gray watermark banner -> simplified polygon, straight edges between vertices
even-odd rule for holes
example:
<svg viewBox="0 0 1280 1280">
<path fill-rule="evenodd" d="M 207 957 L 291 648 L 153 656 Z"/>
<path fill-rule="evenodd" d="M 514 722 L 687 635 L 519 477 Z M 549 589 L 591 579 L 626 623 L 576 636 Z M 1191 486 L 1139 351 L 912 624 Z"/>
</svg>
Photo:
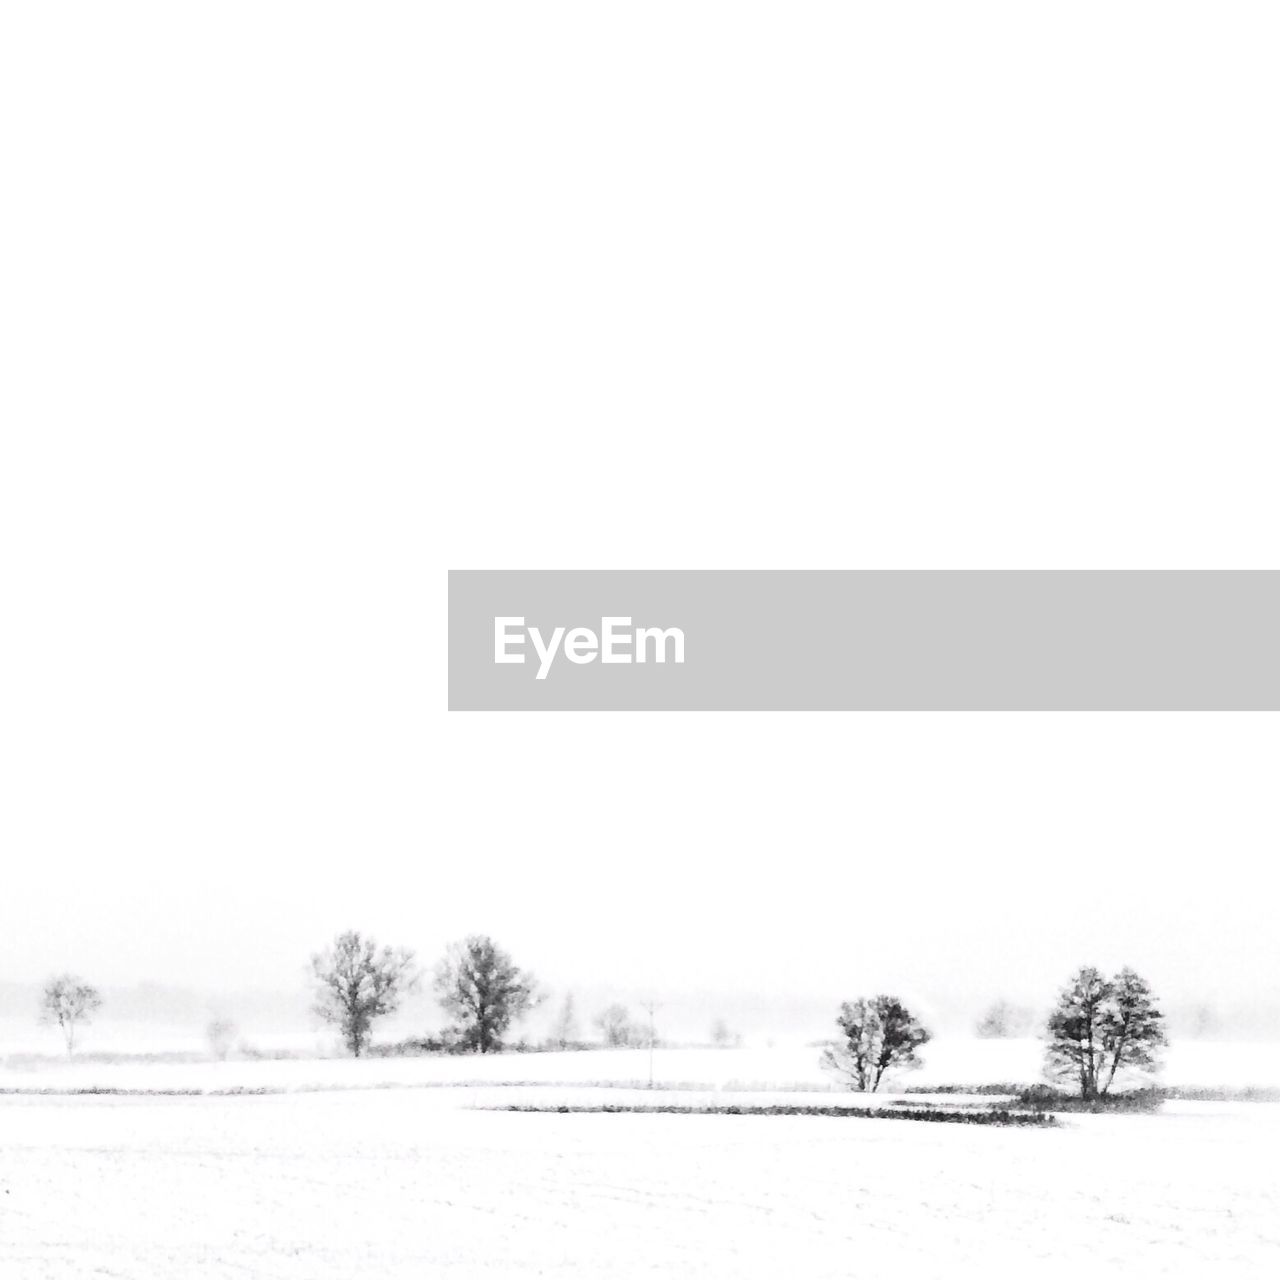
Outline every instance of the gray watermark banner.
<svg viewBox="0 0 1280 1280">
<path fill-rule="evenodd" d="M 451 571 L 449 575 L 449 708 L 457 710 L 753 711 L 964 710 L 1280 710 L 1280 571 L 541 571 Z"/>
</svg>

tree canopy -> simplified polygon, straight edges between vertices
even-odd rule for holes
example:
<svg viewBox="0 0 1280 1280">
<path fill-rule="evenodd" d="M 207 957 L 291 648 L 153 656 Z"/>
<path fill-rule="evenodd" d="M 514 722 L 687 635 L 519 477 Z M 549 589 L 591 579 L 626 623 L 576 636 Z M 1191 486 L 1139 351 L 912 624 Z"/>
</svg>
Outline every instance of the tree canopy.
<svg viewBox="0 0 1280 1280">
<path fill-rule="evenodd" d="M 1134 971 L 1127 967 L 1111 980 L 1095 967 L 1087 966 L 1080 968 L 1061 993 L 1047 1024 L 1046 1072 L 1051 1076 L 1071 1080 L 1086 1101 L 1106 1096 L 1120 1073 L 1147 1075 L 1159 1068 L 1159 1051 L 1166 1043 L 1162 1012 L 1156 1007 L 1151 987 Z"/>
<path fill-rule="evenodd" d="M 472 935 L 449 947 L 436 972 L 435 987 L 441 1005 L 453 1018 L 453 1031 L 465 1047 L 481 1053 L 493 1052 L 501 1048 L 503 1039 L 512 1023 L 529 1011 L 537 1001 L 536 981 L 532 975 L 515 964 L 511 956 L 486 935 Z"/>
<path fill-rule="evenodd" d="M 73 1054 L 78 1026 L 90 1022 L 93 1015 L 101 1006 L 102 998 L 97 988 L 72 974 L 65 974 L 48 980 L 41 995 L 41 1021 L 59 1026 L 63 1032 L 68 1055 Z"/>
<path fill-rule="evenodd" d="M 373 1021 L 396 1010 L 403 996 L 417 981 L 413 952 L 406 948 L 379 947 L 373 938 L 362 936 L 358 931 L 348 931 L 337 936 L 328 948 L 312 957 L 312 969 L 316 987 L 315 1013 L 322 1019 L 339 1027 L 346 1046 L 358 1058 L 367 1046 Z"/>
<path fill-rule="evenodd" d="M 917 1052 L 932 1036 L 896 996 L 884 995 L 842 1003 L 836 1022 L 842 1034 L 840 1039 L 825 1049 L 822 1060 L 824 1067 L 863 1092 L 875 1092 L 890 1069 L 915 1067 L 920 1063 Z"/>
</svg>

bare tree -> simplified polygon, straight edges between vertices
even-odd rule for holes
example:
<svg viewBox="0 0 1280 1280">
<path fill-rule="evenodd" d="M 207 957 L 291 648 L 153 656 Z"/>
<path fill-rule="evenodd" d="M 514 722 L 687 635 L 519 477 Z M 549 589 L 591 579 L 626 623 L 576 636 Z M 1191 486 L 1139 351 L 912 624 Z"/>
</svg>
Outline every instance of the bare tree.
<svg viewBox="0 0 1280 1280">
<path fill-rule="evenodd" d="M 1081 968 L 1059 995 L 1059 1000 L 1048 1021 L 1047 1072 L 1058 1077 L 1071 1076 L 1077 1081 L 1082 1098 L 1091 1099 L 1098 1095 L 1098 1079 L 1103 1063 L 1102 1030 L 1112 990 L 1111 984 L 1097 968 L 1087 966 Z"/>
<path fill-rule="evenodd" d="M 325 951 L 313 955 L 311 963 L 316 987 L 315 1013 L 323 1020 L 339 1027 L 345 1044 L 354 1057 L 359 1057 L 367 1045 L 374 1019 L 395 1011 L 404 993 L 417 983 L 413 952 L 406 948 L 379 947 L 372 938 L 366 938 L 356 931 L 348 931 L 337 936 Z"/>
<path fill-rule="evenodd" d="M 569 991 L 565 994 L 552 1029 L 551 1042 L 563 1051 L 578 1042 L 580 1035 L 573 992 Z"/>
<path fill-rule="evenodd" d="M 864 998 L 842 1004 L 836 1021 L 843 1038 L 824 1050 L 821 1063 L 825 1068 L 864 1092 L 875 1092 L 888 1070 L 918 1066 L 917 1050 L 930 1040 L 931 1035 L 895 996 L 880 995 L 870 999 Z"/>
<path fill-rule="evenodd" d="M 1157 1008 L 1151 987 L 1132 969 L 1125 966 L 1113 981 L 1113 1000 L 1103 1027 L 1103 1041 L 1106 1054 L 1106 1078 L 1100 1089 L 1104 1095 L 1110 1090 L 1118 1071 L 1151 1075 L 1160 1068 L 1160 1052 L 1167 1044 L 1162 1012 Z"/>
<path fill-rule="evenodd" d="M 1088 966 L 1081 968 L 1062 992 L 1047 1025 L 1046 1071 L 1049 1075 L 1073 1080 L 1086 1102 L 1106 1096 L 1120 1071 L 1150 1074 L 1159 1067 L 1159 1050 L 1167 1043 L 1161 1013 L 1156 1007 L 1149 985 L 1131 969 L 1125 968 L 1113 979 L 1107 979 L 1098 969 Z"/>
<path fill-rule="evenodd" d="M 235 1023 L 226 1018 L 213 1017 L 206 1026 L 206 1036 L 212 1055 L 221 1062 L 227 1059 L 234 1043 L 237 1030 Z"/>
<path fill-rule="evenodd" d="M 656 1014 L 661 1005 L 657 1002 L 651 999 L 642 1002 L 640 1007 L 645 1016 L 634 1024 L 632 1042 L 635 1046 L 652 1049 L 660 1043 L 656 1030 Z"/>
<path fill-rule="evenodd" d="M 596 1017 L 595 1022 L 600 1031 L 605 1045 L 609 1047 L 632 1047 L 637 1044 L 642 1034 L 633 1021 L 627 1007 L 619 1003 L 614 1003 L 609 1006 Z"/>
<path fill-rule="evenodd" d="M 1029 1010 L 1001 998 L 992 1003 L 976 1025 L 975 1032 L 979 1038 L 1012 1038 L 1026 1035 L 1030 1031 L 1032 1023 L 1032 1015 Z"/>
<path fill-rule="evenodd" d="M 102 997 L 96 988 L 71 974 L 65 974 L 49 980 L 42 991 L 40 1021 L 59 1026 L 63 1032 L 68 1056 L 73 1056 L 77 1027 L 90 1022 L 93 1014 L 101 1007 Z"/>
<path fill-rule="evenodd" d="M 441 1004 L 455 1021 L 453 1029 L 464 1046 L 481 1053 L 498 1051 L 512 1022 L 523 1016 L 537 1003 L 536 982 L 532 974 L 520 969 L 508 954 L 486 935 L 473 935 L 449 947 L 436 972 L 435 987 Z"/>
<path fill-rule="evenodd" d="M 741 1045 L 742 1036 L 733 1031 L 725 1019 L 717 1017 L 712 1024 L 710 1031 L 711 1044 L 718 1048 L 735 1048 Z"/>
<path fill-rule="evenodd" d="M 1221 1031 L 1221 1020 L 1216 1010 L 1209 1004 L 1201 1003 L 1195 1007 L 1192 1019 L 1191 1034 L 1196 1039 L 1211 1039 Z"/>
</svg>

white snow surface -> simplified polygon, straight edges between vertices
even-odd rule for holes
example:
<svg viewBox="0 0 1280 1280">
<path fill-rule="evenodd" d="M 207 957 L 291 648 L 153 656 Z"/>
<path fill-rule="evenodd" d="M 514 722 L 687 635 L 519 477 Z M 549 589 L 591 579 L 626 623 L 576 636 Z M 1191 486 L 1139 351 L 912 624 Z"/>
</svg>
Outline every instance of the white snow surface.
<svg viewBox="0 0 1280 1280">
<path fill-rule="evenodd" d="M 292 1089 L 525 1082 L 548 1083 L 648 1083 L 651 1057 L 646 1050 L 594 1050 L 571 1052 L 381 1058 L 310 1057 L 213 1061 L 170 1061 L 163 1058 L 102 1062 L 89 1055 L 76 1059 L 14 1055 L 0 1061 L 0 1089 Z M 771 1048 L 717 1049 L 658 1049 L 652 1056 L 653 1078 L 660 1084 L 705 1087 L 836 1088 L 819 1066 L 820 1049 L 812 1045 Z M 936 1085 L 1029 1084 L 1041 1079 L 1044 1046 L 1036 1040 L 939 1039 L 926 1047 L 921 1069 L 898 1074 L 891 1084 L 919 1087 Z M 1165 1084 L 1212 1087 L 1280 1087 L 1280 1043 L 1241 1044 L 1185 1041 L 1171 1046 L 1162 1079 Z"/>
<path fill-rule="evenodd" d="M 7 1280 L 112 1276 L 140 1280 L 192 1277 L 286 1280 L 508 1276 L 625 1277 L 1072 1276 L 1267 1276 L 1280 1274 L 1280 1193 L 1273 1155 L 1280 1143 L 1280 1104 L 1170 1103 L 1158 1115 L 1074 1116 L 1045 1131 L 804 1116 L 522 1114 L 483 1109 L 513 1103 L 832 1102 L 778 1085 L 806 1083 L 790 1050 L 775 1062 L 754 1051 L 664 1051 L 654 1055 L 659 1080 L 701 1082 L 703 1088 L 648 1090 L 581 1083 L 643 1078 L 648 1054 L 623 1052 L 384 1060 L 32 1065 L 0 1071 L 0 1087 L 281 1088 L 289 1092 L 252 1096 L 86 1096 L 16 1093 L 0 1096 L 0 1275 Z M 999 1058 L 1013 1049 L 956 1045 L 946 1076 L 965 1058 Z"/>
</svg>

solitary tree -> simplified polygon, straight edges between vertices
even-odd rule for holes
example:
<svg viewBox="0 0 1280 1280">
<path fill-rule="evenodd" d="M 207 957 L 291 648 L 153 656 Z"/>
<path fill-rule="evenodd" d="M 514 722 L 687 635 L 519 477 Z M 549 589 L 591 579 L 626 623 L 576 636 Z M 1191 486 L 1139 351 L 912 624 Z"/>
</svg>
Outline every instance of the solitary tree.
<svg viewBox="0 0 1280 1280">
<path fill-rule="evenodd" d="M 1046 1067 L 1048 1075 L 1073 1080 L 1086 1102 L 1106 1096 L 1119 1072 L 1150 1073 L 1159 1067 L 1159 1051 L 1166 1043 L 1162 1013 L 1156 1008 L 1150 986 L 1130 968 L 1123 969 L 1114 979 L 1107 979 L 1098 969 L 1088 966 L 1080 969 L 1063 991 L 1049 1019 Z"/>
<path fill-rule="evenodd" d="M 1010 1038 L 1027 1034 L 1031 1026 L 1032 1016 L 1029 1010 L 1012 1004 L 1004 999 L 997 999 L 986 1011 L 975 1027 L 976 1035 L 981 1038 Z"/>
<path fill-rule="evenodd" d="M 43 990 L 41 1000 L 41 1021 L 59 1026 L 63 1033 L 69 1057 L 74 1053 L 77 1026 L 90 1022 L 93 1014 L 101 1007 L 102 999 L 98 989 L 69 973 L 48 980 Z"/>
<path fill-rule="evenodd" d="M 660 1042 L 656 1032 L 655 1018 L 657 1010 L 661 1007 L 658 1002 L 651 999 L 642 1003 L 641 1008 L 646 1015 L 645 1019 L 633 1028 L 633 1044 L 652 1050 L 659 1046 Z M 649 1059 L 652 1065 L 652 1052 Z"/>
<path fill-rule="evenodd" d="M 533 975 L 519 968 L 508 954 L 485 935 L 473 935 L 450 946 L 435 973 L 435 987 L 441 1004 L 454 1018 L 454 1030 L 465 1047 L 481 1053 L 501 1050 L 503 1038 L 512 1023 L 530 1010 L 537 1003 L 536 984 Z"/>
<path fill-rule="evenodd" d="M 724 1018 L 718 1018 L 713 1021 L 710 1031 L 711 1043 L 718 1048 L 736 1048 L 741 1044 L 742 1036 L 733 1031 Z"/>
<path fill-rule="evenodd" d="M 563 1050 L 579 1041 L 579 1029 L 573 992 L 569 991 L 565 994 L 552 1029 L 551 1040 L 554 1045 Z"/>
<path fill-rule="evenodd" d="M 1196 1038 L 1202 1039 L 1211 1038 L 1220 1031 L 1220 1020 L 1216 1010 L 1211 1006 L 1203 1003 L 1195 1007 L 1192 1023 L 1191 1034 Z"/>
<path fill-rule="evenodd" d="M 618 1002 L 609 1006 L 596 1017 L 595 1022 L 607 1047 L 633 1047 L 640 1040 L 640 1031 L 633 1022 L 628 1008 Z"/>
<path fill-rule="evenodd" d="M 227 1060 L 235 1040 L 237 1029 L 235 1023 L 226 1018 L 214 1016 L 206 1025 L 206 1036 L 212 1055 L 219 1061 Z"/>
<path fill-rule="evenodd" d="M 874 1092 L 890 1069 L 919 1066 L 918 1050 L 931 1039 L 930 1033 L 895 996 L 880 995 L 870 999 L 864 998 L 842 1004 L 836 1021 L 843 1037 L 823 1051 L 822 1065 L 860 1091 Z"/>
<path fill-rule="evenodd" d="M 405 948 L 378 947 L 377 943 L 355 931 L 348 931 L 337 936 L 325 951 L 313 955 L 311 963 L 316 986 L 315 1012 L 322 1020 L 338 1026 L 347 1048 L 358 1058 L 367 1045 L 374 1019 L 392 1012 L 397 1008 L 404 993 L 417 983 L 413 952 Z"/>
</svg>

